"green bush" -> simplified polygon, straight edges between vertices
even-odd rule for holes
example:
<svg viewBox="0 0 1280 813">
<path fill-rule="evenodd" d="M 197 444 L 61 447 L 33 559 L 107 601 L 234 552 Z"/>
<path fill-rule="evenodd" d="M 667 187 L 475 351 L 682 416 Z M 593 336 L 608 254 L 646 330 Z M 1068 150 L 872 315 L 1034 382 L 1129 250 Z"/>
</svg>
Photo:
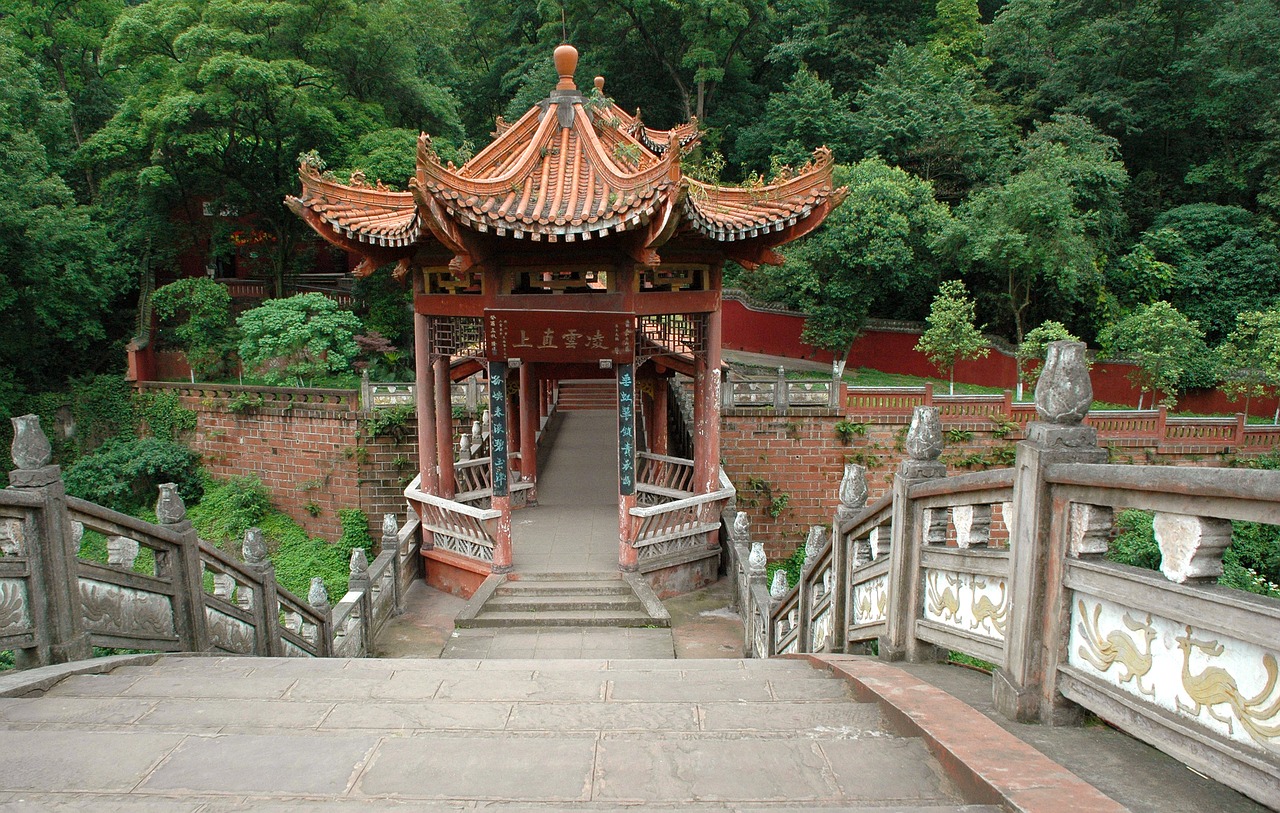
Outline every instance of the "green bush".
<svg viewBox="0 0 1280 813">
<path fill-rule="evenodd" d="M 1150 512 L 1135 510 L 1126 510 L 1121 512 L 1115 523 L 1117 534 L 1106 555 L 1108 559 L 1119 563 L 1151 570 L 1159 570 L 1161 555 L 1154 537 L 1153 524 L 1153 516 Z"/>
<path fill-rule="evenodd" d="M 182 279 L 159 288 L 151 297 L 156 316 L 169 327 L 172 338 L 185 353 L 194 374 L 202 380 L 208 380 L 232 371 L 236 338 L 231 321 L 232 299 L 226 286 L 204 277 Z"/>
<path fill-rule="evenodd" d="M 350 551 L 357 547 L 362 548 L 371 553 L 374 547 L 374 541 L 368 530 L 369 518 L 363 510 L 353 508 L 337 510 L 337 514 L 341 524 L 342 530 L 338 545 L 346 549 L 349 560 Z"/>
<path fill-rule="evenodd" d="M 65 471 L 64 480 L 68 493 L 124 513 L 132 513 L 154 505 L 158 497 L 158 485 L 172 481 L 177 484 L 179 493 L 189 506 L 198 502 L 203 491 L 197 454 L 178 444 L 154 438 L 136 440 L 111 440 L 95 453 L 82 457 Z"/>
<path fill-rule="evenodd" d="M 787 573 L 788 587 L 792 588 L 799 582 L 805 559 L 805 548 L 802 542 L 789 558 L 768 563 L 767 568 L 767 584 L 772 585 L 775 571 L 782 570 Z"/>
<path fill-rule="evenodd" d="M 201 537 L 228 551 L 239 553 L 245 531 L 254 526 L 259 526 L 271 508 L 270 497 L 267 489 L 256 476 L 245 476 L 218 483 L 206 478 L 204 485 L 204 495 L 199 504 L 190 510 L 189 515 Z"/>
<path fill-rule="evenodd" d="M 351 374 L 351 362 L 359 350 L 353 337 L 363 329 L 358 318 L 318 292 L 269 301 L 241 315 L 237 321 L 241 334 L 239 353 L 247 370 L 266 384 L 307 386 L 308 380 L 314 384 L 324 384 L 327 376 Z"/>
<path fill-rule="evenodd" d="M 195 430 L 197 423 L 197 416 L 195 411 L 182 407 L 177 392 L 163 392 L 137 393 L 132 400 L 136 417 L 145 425 L 150 436 L 167 441 L 174 441 L 180 433 Z"/>
</svg>

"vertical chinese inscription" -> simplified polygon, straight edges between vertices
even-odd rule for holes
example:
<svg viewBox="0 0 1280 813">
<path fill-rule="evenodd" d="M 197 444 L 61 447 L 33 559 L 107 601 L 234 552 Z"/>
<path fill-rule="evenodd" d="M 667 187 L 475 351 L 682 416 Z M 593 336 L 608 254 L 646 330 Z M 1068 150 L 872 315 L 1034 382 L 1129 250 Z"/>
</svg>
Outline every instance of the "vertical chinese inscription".
<svg viewBox="0 0 1280 813">
<path fill-rule="evenodd" d="M 491 448 L 492 487 L 493 497 L 508 496 L 508 424 L 506 386 L 507 363 L 499 361 L 490 361 L 488 366 L 489 382 L 489 406 L 491 422 L 490 444 Z"/>
<path fill-rule="evenodd" d="M 618 422 L 619 488 L 622 496 L 635 494 L 635 397 L 634 365 L 630 363 L 623 363 L 616 366 L 618 407 Z"/>
</svg>

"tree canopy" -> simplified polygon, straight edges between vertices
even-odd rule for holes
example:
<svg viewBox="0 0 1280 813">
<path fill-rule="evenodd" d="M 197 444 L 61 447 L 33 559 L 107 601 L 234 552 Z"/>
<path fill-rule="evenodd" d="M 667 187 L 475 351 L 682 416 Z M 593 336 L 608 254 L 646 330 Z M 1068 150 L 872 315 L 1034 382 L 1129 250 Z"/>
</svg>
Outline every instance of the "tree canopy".
<svg viewBox="0 0 1280 813">
<path fill-rule="evenodd" d="M 1200 325 L 1211 344 L 1226 341 L 1241 315 L 1273 307 L 1280 280 L 1280 0 L 1136 0 L 1118 5 L 1085 0 L 693 0 L 609 0 L 555 5 L 521 0 L 0 0 L 0 171 L 8 193 L 0 208 L 0 307 L 6 332 L 0 353 L 0 409 L 79 374 L 121 364 L 118 349 L 136 327 L 134 296 L 144 279 L 173 280 L 181 256 L 195 253 L 211 264 L 234 255 L 276 290 L 326 248 L 280 202 L 295 189 L 299 154 L 319 154 L 340 179 L 355 171 L 401 190 L 412 170 L 414 137 L 427 130 L 444 158 L 460 162 L 488 141 L 497 114 L 518 115 L 542 98 L 555 78 L 549 53 L 565 39 L 580 49 L 579 85 L 602 73 L 609 96 L 659 129 L 697 116 L 704 138 L 686 166 L 716 167 L 728 183 L 759 177 L 826 144 L 846 170 L 852 194 L 828 225 L 788 251 L 789 265 L 734 278 L 759 292 L 781 292 L 813 313 L 809 337 L 838 344 L 868 316 L 924 319 L 939 278 L 961 277 L 974 301 L 976 319 L 1015 343 L 1047 319 L 1096 344 L 1108 326 L 1163 300 Z"/>
</svg>

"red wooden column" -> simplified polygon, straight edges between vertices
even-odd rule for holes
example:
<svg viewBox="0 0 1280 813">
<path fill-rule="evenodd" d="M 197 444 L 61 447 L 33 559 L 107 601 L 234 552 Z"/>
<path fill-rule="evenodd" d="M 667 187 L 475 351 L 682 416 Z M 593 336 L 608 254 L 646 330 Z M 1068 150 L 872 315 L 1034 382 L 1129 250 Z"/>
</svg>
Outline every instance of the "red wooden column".
<svg viewBox="0 0 1280 813">
<path fill-rule="evenodd" d="M 437 443 L 433 372 L 431 368 L 430 349 L 431 317 L 414 313 L 415 369 L 416 395 L 415 402 L 418 424 L 418 453 L 420 480 L 420 487 L 426 494 L 439 495 L 439 465 Z M 423 286 L 422 273 L 414 273 L 415 294 L 420 293 Z"/>
<path fill-rule="evenodd" d="M 449 357 L 441 355 L 433 361 L 437 449 L 439 464 L 439 496 L 450 499 L 455 496 L 454 454 L 452 434 L 452 416 L 451 389 L 449 375 Z"/>
<path fill-rule="evenodd" d="M 520 429 L 521 477 L 525 482 L 536 482 L 537 474 L 537 443 L 538 417 L 540 410 L 537 389 L 537 382 L 532 363 L 526 362 L 520 367 L 519 374 L 520 408 Z M 528 495 L 530 502 L 536 502 L 536 485 L 534 491 Z"/>
<path fill-rule="evenodd" d="M 496 574 L 510 573 L 512 569 L 512 540 L 511 531 L 508 460 L 509 450 L 508 426 L 509 418 L 506 391 L 507 362 L 492 361 L 488 363 L 489 379 L 490 438 L 492 495 L 491 508 L 501 512 L 494 538 L 493 561 L 492 572 Z"/>
<path fill-rule="evenodd" d="M 651 424 L 652 437 L 650 447 L 654 454 L 668 455 L 668 418 L 667 414 L 668 406 L 668 379 L 659 375 L 655 380 L 655 384 L 653 400 L 654 406 Z"/>
<path fill-rule="evenodd" d="M 619 498 L 619 566 L 622 571 L 635 572 L 638 568 L 638 553 L 632 544 L 633 517 L 628 513 L 636 505 L 635 426 L 635 396 L 634 365 L 630 362 L 615 364 L 617 388 L 618 418 Z"/>
<path fill-rule="evenodd" d="M 715 309 L 706 316 L 704 351 L 695 358 L 694 471 L 694 485 L 698 493 L 708 493 L 719 489 L 720 420 L 719 414 L 722 323 L 720 306 L 718 301 Z M 714 273 L 715 289 L 719 289 L 719 271 Z"/>
</svg>

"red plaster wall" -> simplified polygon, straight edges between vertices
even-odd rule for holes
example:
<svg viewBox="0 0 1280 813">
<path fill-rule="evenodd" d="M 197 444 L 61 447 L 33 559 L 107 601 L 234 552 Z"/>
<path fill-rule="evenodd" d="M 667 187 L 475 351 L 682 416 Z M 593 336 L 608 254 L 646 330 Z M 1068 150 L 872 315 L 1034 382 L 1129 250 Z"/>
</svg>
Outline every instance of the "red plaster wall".
<svg viewBox="0 0 1280 813">
<path fill-rule="evenodd" d="M 723 346 L 728 349 L 826 362 L 832 361 L 832 354 L 802 342 L 800 336 L 804 319 L 802 315 L 756 310 L 736 300 L 724 299 Z M 848 368 L 868 367 L 887 372 L 926 377 L 941 377 L 939 371 L 915 348 L 920 332 L 877 329 L 872 327 L 859 336 L 850 347 Z M 986 358 L 959 362 L 955 372 L 956 380 L 979 385 L 1015 389 L 1017 380 L 1016 364 L 1012 356 L 995 347 Z M 1105 402 L 1137 406 L 1139 392 L 1126 378 L 1134 369 L 1133 365 L 1121 363 L 1098 363 L 1091 370 L 1095 399 Z M 1243 401 L 1231 402 L 1219 390 L 1199 390 L 1182 395 L 1176 409 L 1204 414 L 1235 414 L 1243 409 Z M 1250 414 L 1269 415 L 1276 410 L 1277 398 L 1252 400 Z M 1152 397 L 1149 393 L 1144 400 L 1144 407 L 1150 408 Z"/>
</svg>

